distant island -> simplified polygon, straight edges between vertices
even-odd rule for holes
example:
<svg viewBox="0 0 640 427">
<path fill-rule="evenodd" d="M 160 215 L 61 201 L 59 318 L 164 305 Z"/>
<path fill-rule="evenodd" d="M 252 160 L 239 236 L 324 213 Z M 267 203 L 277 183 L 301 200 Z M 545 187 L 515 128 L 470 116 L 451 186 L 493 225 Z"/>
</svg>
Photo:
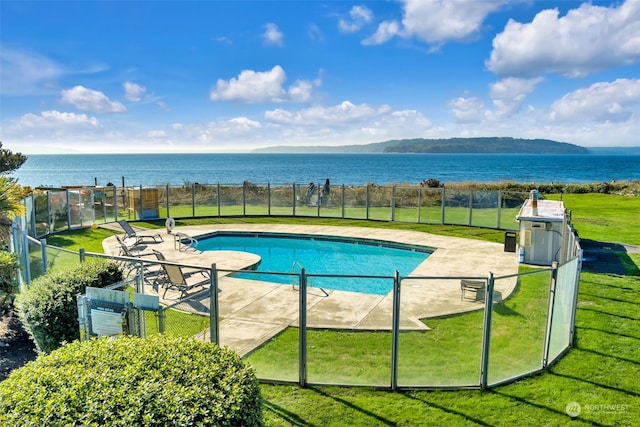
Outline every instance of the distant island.
<svg viewBox="0 0 640 427">
<path fill-rule="evenodd" d="M 472 138 L 428 139 L 423 138 L 392 140 L 375 143 L 359 145 L 331 146 L 280 146 L 268 147 L 254 150 L 255 153 L 433 153 L 508 154 L 589 154 L 589 149 L 573 144 L 543 139 L 523 139 L 507 137 L 476 137 Z"/>
</svg>

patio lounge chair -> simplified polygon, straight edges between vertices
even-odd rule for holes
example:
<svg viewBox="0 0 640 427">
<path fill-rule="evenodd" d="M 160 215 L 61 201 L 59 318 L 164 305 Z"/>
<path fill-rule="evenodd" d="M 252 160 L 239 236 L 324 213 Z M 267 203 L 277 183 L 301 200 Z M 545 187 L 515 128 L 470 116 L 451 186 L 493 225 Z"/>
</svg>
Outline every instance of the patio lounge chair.
<svg viewBox="0 0 640 427">
<path fill-rule="evenodd" d="M 124 239 L 135 239 L 133 246 L 137 245 L 141 243 L 146 239 L 153 239 L 154 242 L 162 242 L 163 240 L 162 236 L 159 234 L 150 235 L 146 235 L 138 234 L 126 220 L 120 220 L 116 222 L 118 223 L 125 233 L 124 235 Z"/>
<path fill-rule="evenodd" d="M 191 280 L 192 274 L 184 273 L 183 268 L 178 265 L 161 263 L 161 265 L 164 272 L 164 278 L 158 282 L 165 288 L 162 298 L 165 298 L 166 294 L 169 289 L 173 289 L 180 292 L 180 298 L 181 300 L 188 291 L 198 286 L 203 287 L 208 284 L 210 284 L 210 278 L 204 271 L 200 271 L 205 278 L 196 280 Z M 164 255 L 157 251 L 154 252 L 159 261 L 165 261 Z"/>
<path fill-rule="evenodd" d="M 134 246 L 130 247 L 126 245 L 124 241 L 118 236 L 115 236 L 119 246 L 120 251 L 120 255 L 128 257 L 137 258 L 147 256 L 154 256 L 154 252 L 146 252 Z"/>
<path fill-rule="evenodd" d="M 154 253 L 152 252 L 142 250 L 136 247 L 131 247 L 127 246 L 124 242 L 119 236 L 115 236 L 119 246 L 120 253 L 119 255 L 131 258 L 142 258 L 150 256 L 154 256 Z M 123 270 L 126 275 L 135 271 L 140 263 L 134 262 L 127 262 L 123 260 L 121 263 Z M 148 263 L 143 263 L 143 271 L 145 275 L 145 280 L 148 275 L 154 274 L 150 269 Z"/>
</svg>

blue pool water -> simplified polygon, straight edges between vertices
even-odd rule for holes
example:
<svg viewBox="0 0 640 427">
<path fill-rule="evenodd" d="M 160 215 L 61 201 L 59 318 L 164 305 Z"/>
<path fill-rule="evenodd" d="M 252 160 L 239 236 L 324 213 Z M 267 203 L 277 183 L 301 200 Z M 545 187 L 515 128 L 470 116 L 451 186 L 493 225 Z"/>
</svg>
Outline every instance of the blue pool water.
<svg viewBox="0 0 640 427">
<path fill-rule="evenodd" d="M 299 273 L 302 265 L 308 274 L 359 276 L 384 276 L 392 278 L 315 277 L 311 277 L 311 286 L 321 288 L 384 295 L 392 289 L 394 271 L 398 270 L 401 275 L 408 275 L 430 255 L 430 248 L 391 246 L 368 240 L 340 240 L 336 238 L 283 235 L 244 233 L 220 233 L 199 240 L 198 248 L 202 250 L 232 250 L 253 253 L 261 257 L 262 261 L 255 271 L 262 272 Z M 246 278 L 288 284 L 292 284 L 292 277 L 288 275 L 242 273 L 235 276 Z"/>
</svg>

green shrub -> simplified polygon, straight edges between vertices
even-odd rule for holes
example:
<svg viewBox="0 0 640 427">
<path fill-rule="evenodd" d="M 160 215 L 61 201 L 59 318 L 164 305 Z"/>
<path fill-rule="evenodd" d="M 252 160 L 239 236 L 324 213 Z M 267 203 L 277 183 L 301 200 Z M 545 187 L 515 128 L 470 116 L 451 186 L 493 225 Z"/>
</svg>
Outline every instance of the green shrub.
<svg viewBox="0 0 640 427">
<path fill-rule="evenodd" d="M 71 343 L 16 370 L 0 385 L 0 425 L 21 426 L 25 425 L 42 426 L 82 425 L 87 426 L 250 426 L 262 425 L 261 401 L 259 385 L 253 369 L 243 363 L 235 352 L 211 344 L 190 339 L 161 336 L 145 339 L 125 336 L 118 338 L 104 338 Z"/>
<path fill-rule="evenodd" d="M 122 271 L 118 265 L 110 261 L 99 259 L 91 259 L 73 268 L 56 270 L 35 280 L 22 292 L 15 298 L 19 317 L 41 352 L 47 353 L 59 347 L 65 342 L 69 342 L 79 339 L 79 332 L 77 302 L 77 296 L 85 292 L 86 286 L 102 288 L 106 286 L 123 280 Z"/>
<path fill-rule="evenodd" d="M 14 284 L 17 272 L 19 267 L 16 254 L 10 253 L 6 251 L 0 251 L 0 292 L 3 292 L 7 294 L 12 294 L 14 291 Z"/>
</svg>

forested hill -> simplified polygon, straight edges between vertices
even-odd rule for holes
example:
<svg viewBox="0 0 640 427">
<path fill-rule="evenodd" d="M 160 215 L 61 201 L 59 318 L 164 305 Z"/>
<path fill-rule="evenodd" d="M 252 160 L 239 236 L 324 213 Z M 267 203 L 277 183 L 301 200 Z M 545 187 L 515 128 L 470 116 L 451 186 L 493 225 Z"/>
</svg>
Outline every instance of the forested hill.
<svg viewBox="0 0 640 427">
<path fill-rule="evenodd" d="M 479 137 L 475 138 L 425 139 L 421 138 L 396 140 L 360 145 L 330 146 L 278 146 L 254 150 L 254 152 L 271 153 L 470 153 L 474 154 L 483 153 L 489 154 L 493 153 L 536 154 L 588 154 L 589 152 L 586 148 L 572 144 L 543 139 L 522 139 L 506 137 Z"/>
<path fill-rule="evenodd" d="M 571 144 L 542 139 L 520 139 L 504 137 L 483 137 L 477 138 L 423 139 L 395 140 L 387 141 L 384 152 L 389 153 L 505 153 L 528 154 L 585 154 L 589 152 L 586 148 Z"/>
</svg>

